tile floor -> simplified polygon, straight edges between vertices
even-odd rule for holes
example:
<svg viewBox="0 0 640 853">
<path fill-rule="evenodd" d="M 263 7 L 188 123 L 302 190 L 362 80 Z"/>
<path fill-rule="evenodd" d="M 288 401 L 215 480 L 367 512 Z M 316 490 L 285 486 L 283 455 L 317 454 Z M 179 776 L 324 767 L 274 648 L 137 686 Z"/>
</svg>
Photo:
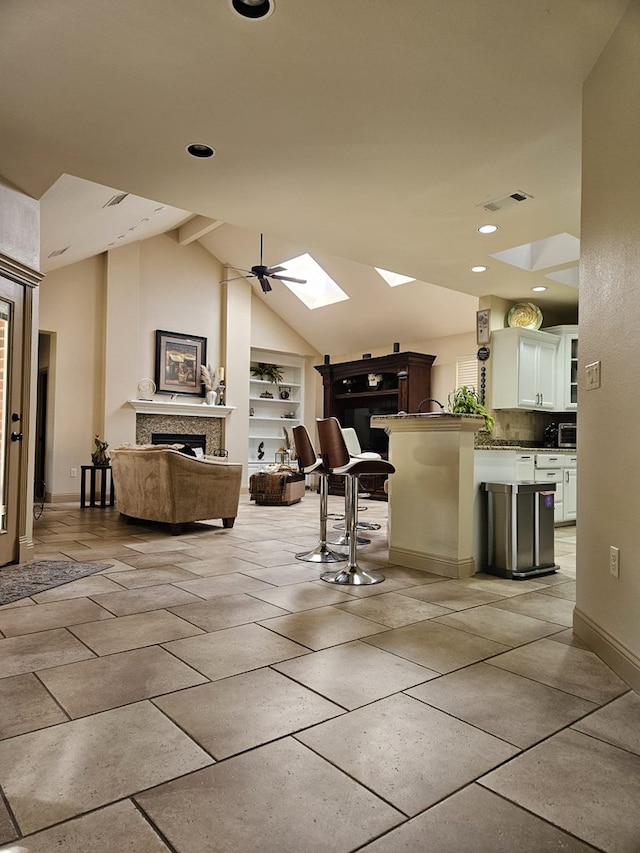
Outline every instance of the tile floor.
<svg viewBox="0 0 640 853">
<path fill-rule="evenodd" d="M 72 504 L 48 506 L 36 524 L 36 557 L 109 561 L 109 569 L 0 609 L 0 850 L 82 853 L 208 853 L 212 851 L 280 853 L 433 851 L 439 853 L 549 851 L 640 851 L 640 698 L 574 636 L 571 630 L 575 582 L 575 527 L 556 531 L 557 575 L 518 583 L 482 574 L 467 580 L 451 580 L 388 564 L 385 529 L 387 505 L 370 500 L 361 518 L 383 524 L 360 551 L 362 564 L 382 569 L 388 579 L 374 587 L 339 589 L 319 581 L 319 568 L 296 560 L 294 554 L 317 543 L 318 497 L 309 491 L 300 505 L 259 508 L 243 497 L 234 529 L 201 522 L 176 538 L 157 526 L 124 524 L 115 510 L 84 509 Z M 330 498 L 330 511 L 341 512 L 340 498 Z"/>
</svg>

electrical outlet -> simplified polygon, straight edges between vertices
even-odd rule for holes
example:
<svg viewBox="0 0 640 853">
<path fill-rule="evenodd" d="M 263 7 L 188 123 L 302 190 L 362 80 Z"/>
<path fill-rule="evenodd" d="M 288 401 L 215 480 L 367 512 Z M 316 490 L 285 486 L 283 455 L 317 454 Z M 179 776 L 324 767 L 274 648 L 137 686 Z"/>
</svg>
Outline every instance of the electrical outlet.
<svg viewBox="0 0 640 853">
<path fill-rule="evenodd" d="M 610 573 L 614 578 L 619 578 L 620 560 L 620 549 L 614 546 L 610 546 Z"/>
<path fill-rule="evenodd" d="M 72 478 L 76 478 L 77 476 L 77 468 L 73 467 L 71 467 L 70 470 L 70 477 Z"/>
</svg>

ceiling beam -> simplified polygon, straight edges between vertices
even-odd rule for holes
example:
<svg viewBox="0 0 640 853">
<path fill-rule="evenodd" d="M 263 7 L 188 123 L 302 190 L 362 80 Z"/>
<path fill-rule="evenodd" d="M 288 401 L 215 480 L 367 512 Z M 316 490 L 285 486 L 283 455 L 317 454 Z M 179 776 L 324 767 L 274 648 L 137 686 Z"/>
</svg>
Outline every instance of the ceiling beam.
<svg viewBox="0 0 640 853">
<path fill-rule="evenodd" d="M 178 229 L 178 241 L 180 245 L 186 245 L 200 238 L 224 224 L 222 221 L 208 218 L 200 215 L 196 215 Z"/>
</svg>

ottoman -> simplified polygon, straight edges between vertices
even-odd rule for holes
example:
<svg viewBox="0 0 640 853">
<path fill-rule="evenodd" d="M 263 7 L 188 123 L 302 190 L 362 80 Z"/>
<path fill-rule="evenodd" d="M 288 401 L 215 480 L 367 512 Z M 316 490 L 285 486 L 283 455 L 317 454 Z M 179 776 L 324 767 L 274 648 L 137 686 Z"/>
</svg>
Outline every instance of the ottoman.
<svg viewBox="0 0 640 853">
<path fill-rule="evenodd" d="M 275 473 L 261 472 L 251 475 L 249 483 L 250 499 L 255 501 L 257 505 L 269 505 L 286 506 L 294 504 L 300 501 L 304 495 L 305 489 L 305 477 L 302 473 L 284 471 Z"/>
</svg>

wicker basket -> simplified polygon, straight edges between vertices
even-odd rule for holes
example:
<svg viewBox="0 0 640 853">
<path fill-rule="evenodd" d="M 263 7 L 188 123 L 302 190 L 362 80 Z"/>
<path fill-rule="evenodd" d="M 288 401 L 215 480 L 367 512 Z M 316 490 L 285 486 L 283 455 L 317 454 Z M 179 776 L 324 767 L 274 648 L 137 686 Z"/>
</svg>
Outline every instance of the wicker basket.
<svg viewBox="0 0 640 853">
<path fill-rule="evenodd" d="M 289 505 L 299 502 L 304 495 L 305 487 L 305 480 L 304 475 L 293 472 L 279 472 L 275 473 L 259 472 L 251 475 L 249 483 L 250 499 L 255 501 L 259 505 Z"/>
</svg>

